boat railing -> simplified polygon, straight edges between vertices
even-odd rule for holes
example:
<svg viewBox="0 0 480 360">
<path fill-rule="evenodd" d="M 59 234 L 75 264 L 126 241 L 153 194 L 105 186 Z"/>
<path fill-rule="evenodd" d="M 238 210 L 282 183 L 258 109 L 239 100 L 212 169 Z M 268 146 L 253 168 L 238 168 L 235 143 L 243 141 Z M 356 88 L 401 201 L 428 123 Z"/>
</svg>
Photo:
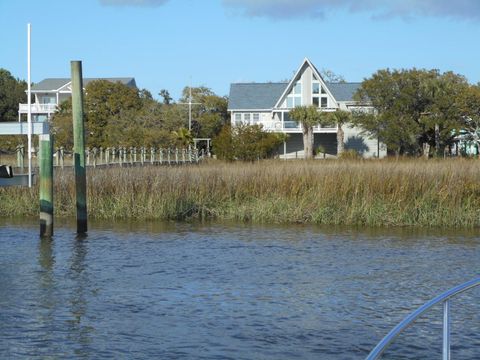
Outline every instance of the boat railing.
<svg viewBox="0 0 480 360">
<path fill-rule="evenodd" d="M 404 330 L 410 326 L 423 314 L 436 305 L 441 304 L 443 305 L 443 343 L 442 348 L 443 360 L 450 360 L 450 332 L 451 328 L 450 309 L 450 299 L 468 290 L 480 285 L 480 278 L 477 278 L 457 286 L 437 296 L 420 307 L 411 313 L 388 333 L 374 348 L 367 357 L 366 360 L 374 360 L 379 358 L 382 354 L 391 344 L 397 336 L 401 334 Z"/>
</svg>

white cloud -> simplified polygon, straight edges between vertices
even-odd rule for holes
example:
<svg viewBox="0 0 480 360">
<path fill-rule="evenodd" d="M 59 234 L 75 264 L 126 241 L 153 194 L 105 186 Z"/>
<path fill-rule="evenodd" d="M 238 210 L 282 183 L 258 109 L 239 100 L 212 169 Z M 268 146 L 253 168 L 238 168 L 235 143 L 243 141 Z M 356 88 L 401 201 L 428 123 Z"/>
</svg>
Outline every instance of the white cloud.
<svg viewBox="0 0 480 360">
<path fill-rule="evenodd" d="M 242 13 L 249 16 L 265 17 L 283 19 L 303 17 L 322 17 L 332 11 L 339 10 L 346 10 L 350 12 L 366 12 L 370 13 L 375 17 L 399 17 L 406 18 L 420 16 L 442 17 L 462 19 L 480 20 L 480 0 L 222 0 L 224 5 L 237 9 Z"/>
<path fill-rule="evenodd" d="M 136 6 L 155 7 L 160 6 L 166 3 L 169 0 L 99 0 L 101 4 L 111 6 Z"/>
</svg>

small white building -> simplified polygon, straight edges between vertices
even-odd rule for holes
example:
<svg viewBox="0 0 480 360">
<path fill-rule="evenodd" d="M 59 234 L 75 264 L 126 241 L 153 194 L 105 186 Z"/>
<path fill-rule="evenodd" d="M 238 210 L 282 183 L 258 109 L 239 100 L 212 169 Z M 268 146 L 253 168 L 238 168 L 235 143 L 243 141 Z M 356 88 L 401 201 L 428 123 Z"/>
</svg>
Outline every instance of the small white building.
<svg viewBox="0 0 480 360">
<path fill-rule="evenodd" d="M 231 114 L 232 126 L 243 124 L 253 125 L 255 124 L 262 125 L 264 130 L 285 133 L 289 135 L 284 145 L 279 151 L 282 157 L 303 157 L 303 145 L 302 130 L 299 124 L 289 118 L 289 111 L 296 106 L 316 105 L 320 111 L 335 111 L 339 109 L 350 111 L 371 111 L 369 104 L 361 104 L 353 100 L 353 96 L 361 84 L 357 83 L 327 83 L 309 59 L 305 59 L 293 77 L 289 82 L 269 83 L 232 83 L 230 89 L 228 110 Z M 344 124 L 343 128 L 345 135 L 345 149 L 353 149 L 364 157 L 386 157 L 386 147 L 375 138 L 370 137 L 362 133 L 361 129 Z M 323 127 L 319 126 L 314 127 L 314 150 L 321 146 L 329 156 L 337 156 L 337 125 Z"/>
<path fill-rule="evenodd" d="M 71 78 L 47 78 L 37 84 L 33 85 L 31 91 L 34 96 L 34 101 L 31 105 L 32 121 L 37 122 L 47 121 L 61 103 L 71 97 L 72 92 L 71 87 Z M 119 82 L 130 87 L 136 87 L 135 79 L 130 77 L 131 78 L 83 78 L 83 85 L 86 86 L 89 82 L 97 80 L 106 80 L 112 82 Z M 21 121 L 22 115 L 28 114 L 28 104 L 19 104 L 19 112 L 18 110 L 19 121 Z"/>
</svg>

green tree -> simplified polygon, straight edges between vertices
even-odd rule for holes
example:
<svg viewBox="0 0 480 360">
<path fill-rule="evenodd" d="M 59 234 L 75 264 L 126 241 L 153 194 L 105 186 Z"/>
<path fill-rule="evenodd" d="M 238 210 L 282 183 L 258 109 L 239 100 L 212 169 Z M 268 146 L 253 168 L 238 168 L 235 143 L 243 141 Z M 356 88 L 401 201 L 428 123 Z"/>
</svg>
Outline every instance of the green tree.
<svg viewBox="0 0 480 360">
<path fill-rule="evenodd" d="M 88 83 L 85 89 L 86 94 L 85 99 L 87 138 L 88 145 L 92 147 L 108 146 L 110 134 L 106 131 L 108 123 L 112 123 L 122 116 L 131 116 L 142 107 L 142 103 L 138 89 L 129 87 L 119 82 L 114 83 L 104 80 L 99 80 Z"/>
<path fill-rule="evenodd" d="M 218 135 L 214 137 L 212 141 L 212 145 L 213 151 L 217 158 L 221 160 L 233 161 L 235 158 L 233 139 L 232 133 L 232 129 L 230 125 L 225 125 L 218 134 Z"/>
<path fill-rule="evenodd" d="M 8 70 L 0 68 L 0 121 L 6 121 L 13 122 L 18 120 L 18 109 L 19 103 L 27 103 L 27 98 L 26 92 L 27 86 L 27 82 L 14 78 Z"/>
<path fill-rule="evenodd" d="M 330 119 L 326 112 L 322 112 L 315 106 L 312 105 L 308 106 L 299 106 L 294 108 L 289 112 L 289 116 L 295 121 L 300 124 L 302 128 L 304 149 L 304 159 L 313 159 L 313 148 L 314 140 L 313 127 L 317 125 L 326 125 L 330 123 Z"/>
<path fill-rule="evenodd" d="M 193 138 L 190 131 L 185 128 L 181 128 L 176 131 L 172 131 L 172 135 L 175 140 L 177 146 L 180 147 L 185 148 L 192 144 L 193 144 Z"/>
<path fill-rule="evenodd" d="M 451 131 L 460 124 L 461 115 L 455 100 L 467 85 L 465 78 L 459 75 L 451 73 L 442 74 L 437 70 L 390 70 L 380 70 L 370 78 L 365 80 L 355 95 L 356 100 L 372 106 L 372 113 L 356 113 L 353 122 L 377 137 L 386 144 L 388 148 L 399 154 L 405 153 L 410 154 L 422 153 L 427 156 L 433 147 L 439 149 L 452 141 Z"/>
<path fill-rule="evenodd" d="M 463 113 L 463 125 L 455 135 L 462 134 L 465 140 L 475 143 L 478 149 L 480 146 L 480 85 L 476 85 L 466 88 L 459 98 L 459 104 Z"/>
<path fill-rule="evenodd" d="M 170 105 L 172 100 L 173 100 L 171 96 L 170 95 L 169 91 L 165 89 L 161 89 L 163 90 L 160 90 L 159 94 L 163 99 L 163 104 L 168 105 Z"/>
<path fill-rule="evenodd" d="M 212 90 L 203 86 L 201 87 L 192 87 L 191 90 L 192 99 L 191 100 L 194 105 L 192 105 L 192 133 L 194 137 L 211 138 L 215 137 L 220 131 L 222 129 L 223 125 L 229 122 L 229 114 L 227 110 L 228 106 L 228 98 L 216 95 Z M 190 87 L 185 87 L 182 92 L 182 96 L 178 101 L 183 104 L 188 104 L 190 97 Z M 188 124 L 188 111 L 185 114 L 185 120 Z M 184 109 L 188 110 L 187 106 L 183 105 Z"/>
<path fill-rule="evenodd" d="M 351 121 L 351 114 L 350 112 L 339 109 L 334 112 L 328 113 L 330 119 L 332 123 L 336 124 L 338 126 L 337 135 L 337 156 L 341 156 L 344 151 L 344 131 L 343 126 Z"/>
</svg>

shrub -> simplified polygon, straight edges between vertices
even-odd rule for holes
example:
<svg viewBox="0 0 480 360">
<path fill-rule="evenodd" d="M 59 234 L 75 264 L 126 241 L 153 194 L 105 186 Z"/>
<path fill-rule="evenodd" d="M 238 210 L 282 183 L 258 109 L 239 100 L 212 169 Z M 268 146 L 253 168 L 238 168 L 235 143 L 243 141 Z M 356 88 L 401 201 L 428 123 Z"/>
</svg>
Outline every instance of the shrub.
<svg viewBox="0 0 480 360">
<path fill-rule="evenodd" d="M 341 159 L 346 160 L 354 160 L 363 158 L 361 156 L 356 150 L 352 149 L 348 149 L 344 151 L 339 155 L 340 160 Z"/>
<path fill-rule="evenodd" d="M 233 129 L 227 125 L 222 130 L 218 136 L 214 138 L 212 144 L 214 152 L 218 159 L 229 160 L 236 159 L 246 161 L 253 161 L 266 158 L 271 157 L 280 144 L 285 140 L 285 135 L 281 134 L 271 133 L 263 131 L 262 126 L 256 125 L 245 125 L 237 126 Z"/>
</svg>

